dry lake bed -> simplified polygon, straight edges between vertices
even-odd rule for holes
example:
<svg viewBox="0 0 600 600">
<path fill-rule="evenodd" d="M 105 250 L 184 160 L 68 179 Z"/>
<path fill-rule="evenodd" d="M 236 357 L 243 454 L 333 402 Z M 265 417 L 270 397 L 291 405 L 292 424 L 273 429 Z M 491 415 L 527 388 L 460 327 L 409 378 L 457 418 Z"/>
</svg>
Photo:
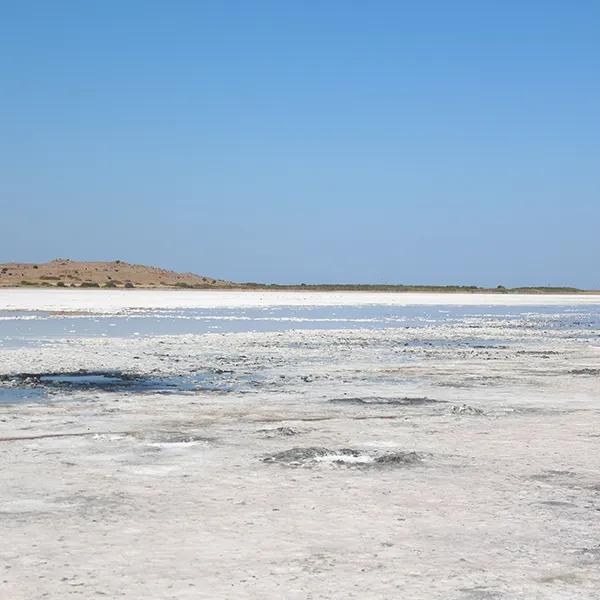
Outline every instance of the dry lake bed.
<svg viewBox="0 0 600 600">
<path fill-rule="evenodd" d="M 0 294 L 0 598 L 10 600 L 85 598 L 176 599 L 418 599 L 463 600 L 600 598 L 600 296 L 549 296 L 190 291 L 2 290 Z"/>
</svg>

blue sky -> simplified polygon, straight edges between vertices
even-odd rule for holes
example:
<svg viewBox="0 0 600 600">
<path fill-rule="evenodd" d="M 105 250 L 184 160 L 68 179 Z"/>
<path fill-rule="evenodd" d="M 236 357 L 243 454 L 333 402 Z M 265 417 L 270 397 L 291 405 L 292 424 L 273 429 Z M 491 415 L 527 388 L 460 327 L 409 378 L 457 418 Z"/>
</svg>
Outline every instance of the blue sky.
<svg viewBox="0 0 600 600">
<path fill-rule="evenodd" d="M 303 1 L 52 1 L 0 1 L 0 260 L 44 261 L 57 257 L 128 260 L 243 281 L 288 282 L 455 283 L 486 285 L 563 284 L 600 288 L 600 2 L 508 1 L 501 2 Z"/>
</svg>

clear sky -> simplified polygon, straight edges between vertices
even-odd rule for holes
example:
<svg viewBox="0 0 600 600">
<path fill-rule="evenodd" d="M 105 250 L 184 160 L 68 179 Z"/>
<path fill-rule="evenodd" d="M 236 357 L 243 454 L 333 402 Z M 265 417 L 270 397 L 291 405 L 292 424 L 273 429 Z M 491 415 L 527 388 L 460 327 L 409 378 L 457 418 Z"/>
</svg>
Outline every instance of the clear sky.
<svg viewBox="0 0 600 600">
<path fill-rule="evenodd" d="M 40 0 L 0 0 L 0 260 L 44 261 L 54 258 L 121 259 L 243 281 L 288 282 L 454 283 L 486 285 L 561 284 L 600 288 L 600 2 L 596 1 L 324 1 Z"/>
</svg>

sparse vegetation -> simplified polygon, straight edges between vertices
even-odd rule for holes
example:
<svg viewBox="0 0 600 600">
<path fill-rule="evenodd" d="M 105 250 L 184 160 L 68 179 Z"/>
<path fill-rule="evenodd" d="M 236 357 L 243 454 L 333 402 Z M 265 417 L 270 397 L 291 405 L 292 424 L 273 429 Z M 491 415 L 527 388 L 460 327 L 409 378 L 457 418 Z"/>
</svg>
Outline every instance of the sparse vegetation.
<svg viewBox="0 0 600 600">
<path fill-rule="evenodd" d="M 298 284 L 259 284 L 248 282 L 236 286 L 243 289 L 301 290 L 312 291 L 368 291 L 401 292 L 464 293 L 527 293 L 531 294 L 558 293 L 589 293 L 590 291 L 567 287 L 550 287 L 546 286 L 510 288 L 487 288 L 470 285 L 415 285 L 393 284 L 308 284 L 304 283 Z"/>
<path fill-rule="evenodd" d="M 50 283 L 57 287 L 99 287 L 111 289 L 123 287 L 130 289 L 134 287 L 154 289 L 236 289 L 326 291 L 415 292 L 450 293 L 459 292 L 473 294 L 486 293 L 509 294 L 525 293 L 532 294 L 568 294 L 591 293 L 577 288 L 564 286 L 526 286 L 511 288 L 499 284 L 491 289 L 472 285 L 353 284 L 320 284 L 303 282 L 297 284 L 255 283 L 257 282 L 234 283 L 189 273 L 179 273 L 155 267 L 132 264 L 119 260 L 108 262 L 83 262 L 57 259 L 48 263 L 8 263 L 0 264 L 0 287 L 21 286 L 43 286 Z M 61 280 L 65 285 L 58 285 Z"/>
</svg>

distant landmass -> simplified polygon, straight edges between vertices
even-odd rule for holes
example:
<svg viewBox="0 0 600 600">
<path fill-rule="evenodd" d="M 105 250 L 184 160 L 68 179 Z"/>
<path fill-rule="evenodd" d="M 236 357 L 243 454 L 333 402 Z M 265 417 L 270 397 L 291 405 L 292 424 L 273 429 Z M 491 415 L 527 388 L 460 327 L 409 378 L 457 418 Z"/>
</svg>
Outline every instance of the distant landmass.
<svg viewBox="0 0 600 600">
<path fill-rule="evenodd" d="M 190 273 L 180 273 L 156 267 L 132 264 L 119 260 L 108 262 L 87 262 L 64 259 L 56 259 L 46 263 L 8 263 L 0 264 L 0 287 L 57 287 L 106 288 L 220 288 L 233 286 L 230 282 Z"/>
<path fill-rule="evenodd" d="M 0 287 L 108 288 L 185 289 L 257 289 L 323 291 L 379 291 L 402 292 L 525 293 L 592 293 L 588 291 L 572 287 L 537 286 L 509 288 L 499 285 L 493 288 L 489 288 L 467 285 L 446 285 L 362 284 L 273 284 L 249 282 L 239 283 L 191 273 L 181 273 L 152 266 L 138 265 L 119 260 L 104 262 L 90 262 L 65 259 L 56 259 L 46 263 L 0 263 Z"/>
</svg>

